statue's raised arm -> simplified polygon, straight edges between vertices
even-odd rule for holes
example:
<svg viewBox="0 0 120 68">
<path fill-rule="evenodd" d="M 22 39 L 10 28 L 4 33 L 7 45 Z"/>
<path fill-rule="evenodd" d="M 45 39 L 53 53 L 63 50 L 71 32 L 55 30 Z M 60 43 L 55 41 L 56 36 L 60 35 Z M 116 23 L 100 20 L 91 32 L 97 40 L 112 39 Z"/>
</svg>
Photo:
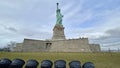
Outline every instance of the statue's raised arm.
<svg viewBox="0 0 120 68">
<path fill-rule="evenodd" d="M 57 4 L 56 17 L 57 19 L 56 24 L 61 25 L 62 25 L 62 19 L 63 15 L 60 13 L 60 9 L 58 7 L 59 3 L 57 3 Z"/>
</svg>

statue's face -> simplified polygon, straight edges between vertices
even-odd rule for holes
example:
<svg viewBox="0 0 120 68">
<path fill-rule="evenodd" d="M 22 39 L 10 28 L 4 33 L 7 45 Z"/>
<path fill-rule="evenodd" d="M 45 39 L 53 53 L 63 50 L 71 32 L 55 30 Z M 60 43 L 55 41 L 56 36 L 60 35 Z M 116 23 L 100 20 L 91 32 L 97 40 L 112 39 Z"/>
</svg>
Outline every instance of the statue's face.
<svg viewBox="0 0 120 68">
<path fill-rule="evenodd" d="M 59 12 L 60 12 L 60 9 L 56 10 Z"/>
</svg>

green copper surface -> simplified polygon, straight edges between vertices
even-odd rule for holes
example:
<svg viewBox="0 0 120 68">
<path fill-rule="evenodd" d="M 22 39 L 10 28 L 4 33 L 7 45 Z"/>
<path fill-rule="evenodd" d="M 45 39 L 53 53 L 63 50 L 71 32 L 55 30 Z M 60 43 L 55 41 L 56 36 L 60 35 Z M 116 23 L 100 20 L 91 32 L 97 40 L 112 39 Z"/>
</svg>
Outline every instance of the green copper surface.
<svg viewBox="0 0 120 68">
<path fill-rule="evenodd" d="M 59 3 L 57 3 L 57 7 L 56 14 L 57 21 L 56 22 L 57 25 L 62 25 L 62 19 L 63 15 L 60 13 L 60 9 L 58 7 Z"/>
</svg>

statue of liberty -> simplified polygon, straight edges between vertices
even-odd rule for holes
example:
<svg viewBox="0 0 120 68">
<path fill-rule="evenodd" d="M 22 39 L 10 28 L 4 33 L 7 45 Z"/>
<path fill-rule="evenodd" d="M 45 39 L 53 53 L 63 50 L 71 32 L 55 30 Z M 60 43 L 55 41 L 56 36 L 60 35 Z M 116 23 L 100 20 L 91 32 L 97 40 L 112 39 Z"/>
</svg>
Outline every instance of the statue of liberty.
<svg viewBox="0 0 120 68">
<path fill-rule="evenodd" d="M 57 3 L 57 4 L 56 17 L 57 19 L 56 24 L 61 25 L 62 25 L 62 19 L 63 15 L 60 13 L 60 9 L 58 7 L 59 3 Z"/>
</svg>

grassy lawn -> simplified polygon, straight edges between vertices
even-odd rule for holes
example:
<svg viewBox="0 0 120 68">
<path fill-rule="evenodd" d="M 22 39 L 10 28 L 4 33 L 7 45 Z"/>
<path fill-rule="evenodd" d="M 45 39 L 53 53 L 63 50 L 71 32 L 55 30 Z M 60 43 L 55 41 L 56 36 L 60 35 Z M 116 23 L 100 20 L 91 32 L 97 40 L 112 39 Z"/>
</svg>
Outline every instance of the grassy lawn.
<svg viewBox="0 0 120 68">
<path fill-rule="evenodd" d="M 51 53 L 47 52 L 30 52 L 32 53 L 28 52 L 27 53 L 23 52 L 19 53 L 21 52 L 0 52 L 0 59 L 4 58 L 8 58 L 12 60 L 15 58 L 19 58 L 24 60 L 26 61 L 30 59 L 35 59 L 39 62 L 41 62 L 43 60 L 48 59 L 53 61 L 54 62 L 56 60 L 61 59 L 66 60 L 67 64 L 67 68 L 68 67 L 68 63 L 73 60 L 79 60 L 81 63 L 82 64 L 88 61 L 89 61 L 93 62 L 96 68 L 120 68 L 120 53 L 53 53 L 49 52 Z M 38 68 L 40 68 L 39 66 Z"/>
</svg>

